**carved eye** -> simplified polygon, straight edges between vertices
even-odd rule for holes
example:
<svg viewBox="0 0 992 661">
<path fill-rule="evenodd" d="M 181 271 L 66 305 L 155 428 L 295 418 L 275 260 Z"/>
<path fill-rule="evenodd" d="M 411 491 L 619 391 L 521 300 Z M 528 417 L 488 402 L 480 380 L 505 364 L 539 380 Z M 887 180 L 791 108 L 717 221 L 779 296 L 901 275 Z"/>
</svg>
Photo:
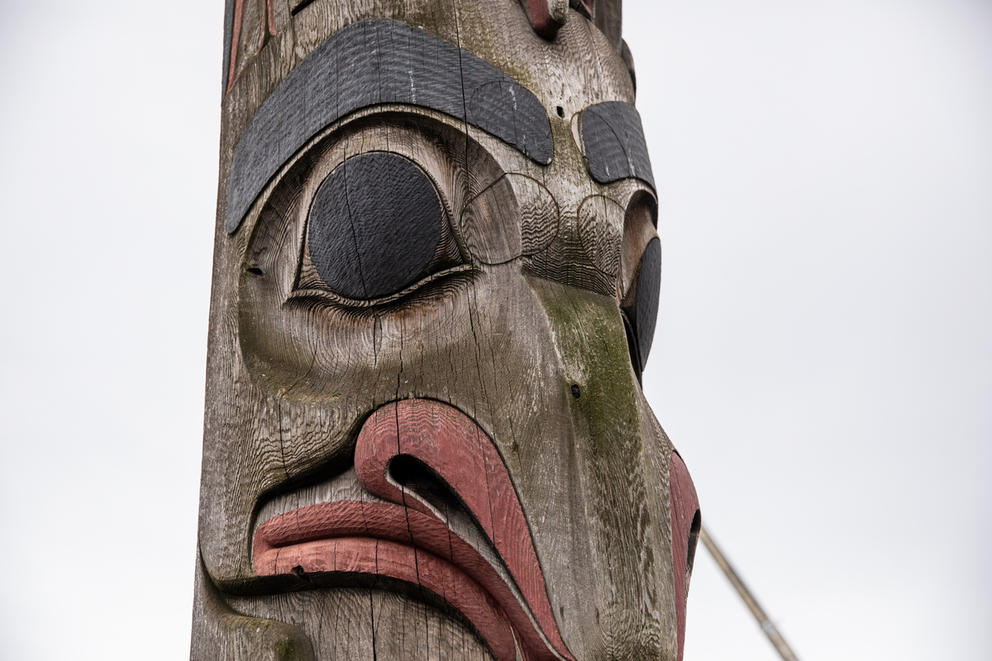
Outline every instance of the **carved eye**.
<svg viewBox="0 0 992 661">
<path fill-rule="evenodd" d="M 640 369 L 644 370 L 652 344 L 656 324 L 659 300 L 661 255 L 660 242 L 658 238 L 654 238 L 649 243 L 642 257 L 638 274 L 635 295 L 631 311 L 631 322 L 640 360 Z"/>
<path fill-rule="evenodd" d="M 645 366 L 651 349 L 657 318 L 659 300 L 661 257 L 661 246 L 654 229 L 655 208 L 653 198 L 645 194 L 636 195 L 628 209 L 625 225 L 621 283 L 624 288 L 621 303 L 621 309 L 626 328 L 631 361 L 639 378 Z"/>
<path fill-rule="evenodd" d="M 364 301 L 385 297 L 405 290 L 425 276 L 449 250 L 445 251 L 446 214 L 438 191 L 430 177 L 412 161 L 398 154 L 387 152 L 371 152 L 350 157 L 333 170 L 319 186 L 309 212 L 307 235 L 307 251 L 313 268 L 326 287 L 343 298 Z"/>
</svg>

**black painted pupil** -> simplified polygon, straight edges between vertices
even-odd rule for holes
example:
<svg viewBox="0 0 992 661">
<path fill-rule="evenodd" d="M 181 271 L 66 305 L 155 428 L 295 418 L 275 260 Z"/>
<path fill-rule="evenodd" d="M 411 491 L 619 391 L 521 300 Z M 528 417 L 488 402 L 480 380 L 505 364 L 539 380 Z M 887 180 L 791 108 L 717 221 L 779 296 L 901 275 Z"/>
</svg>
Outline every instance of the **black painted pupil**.
<svg viewBox="0 0 992 661">
<path fill-rule="evenodd" d="M 401 155 L 384 152 L 373 152 L 348 158 L 321 183 L 310 211 L 308 230 L 309 255 L 318 273 L 330 289 L 343 296 L 358 299 L 376 298 L 397 292 L 416 281 L 424 272 L 431 261 L 440 240 L 443 214 L 440 200 L 434 184 L 418 166 Z"/>
<path fill-rule="evenodd" d="M 642 371 L 646 364 L 653 340 L 657 317 L 659 298 L 661 257 L 660 240 L 654 237 L 649 243 L 642 257 L 637 283 L 635 308 L 634 312 L 636 337 Z"/>
</svg>

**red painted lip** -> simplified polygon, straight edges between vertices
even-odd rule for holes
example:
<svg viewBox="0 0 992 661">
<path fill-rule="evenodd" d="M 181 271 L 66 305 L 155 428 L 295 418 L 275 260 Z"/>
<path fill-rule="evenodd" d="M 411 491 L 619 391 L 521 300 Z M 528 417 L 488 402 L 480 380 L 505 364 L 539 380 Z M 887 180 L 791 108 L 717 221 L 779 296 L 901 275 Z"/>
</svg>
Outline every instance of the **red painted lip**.
<svg viewBox="0 0 992 661">
<path fill-rule="evenodd" d="M 545 583 L 522 508 L 505 465 L 490 438 L 471 418 L 449 405 L 429 400 L 403 400 L 378 408 L 361 428 L 356 446 L 355 466 L 358 479 L 369 492 L 391 502 L 342 501 L 309 506 L 271 518 L 259 527 L 254 538 L 254 569 L 259 576 L 307 572 L 346 572 L 384 576 L 419 585 L 443 598 L 471 622 L 499 661 L 515 661 L 518 640 L 525 660 L 571 659 L 552 614 Z M 412 456 L 430 467 L 461 499 L 499 555 L 519 592 L 519 597 L 495 567 L 468 542 L 450 529 L 429 504 L 388 477 L 389 462 L 399 455 Z"/>
</svg>

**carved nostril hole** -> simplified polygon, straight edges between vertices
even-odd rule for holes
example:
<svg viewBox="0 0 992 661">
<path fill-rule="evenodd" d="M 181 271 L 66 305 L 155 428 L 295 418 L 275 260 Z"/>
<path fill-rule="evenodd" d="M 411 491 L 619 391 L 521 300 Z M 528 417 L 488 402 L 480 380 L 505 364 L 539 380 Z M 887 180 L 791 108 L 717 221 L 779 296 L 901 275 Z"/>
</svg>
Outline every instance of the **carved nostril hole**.
<svg viewBox="0 0 992 661">
<path fill-rule="evenodd" d="M 574 398 L 578 399 L 581 395 L 581 391 L 579 386 L 577 384 L 573 384 L 571 387 L 571 392 Z"/>
<path fill-rule="evenodd" d="M 264 275 L 263 270 L 257 266 L 250 266 L 246 268 L 247 272 L 252 275 L 259 276 Z"/>
<path fill-rule="evenodd" d="M 701 524 L 701 514 L 698 508 L 694 514 L 690 528 L 688 540 L 687 558 L 686 569 L 687 576 L 691 575 L 693 566 L 695 553 Z"/>
<path fill-rule="evenodd" d="M 461 501 L 444 480 L 425 463 L 412 456 L 400 454 L 394 457 L 389 464 L 389 473 L 397 483 L 421 497 L 438 510 L 444 512 L 460 509 L 465 509 Z"/>
<path fill-rule="evenodd" d="M 560 118 L 564 118 L 565 114 L 564 115 L 564 110 L 562 106 L 557 106 L 556 109 L 556 113 Z"/>
</svg>

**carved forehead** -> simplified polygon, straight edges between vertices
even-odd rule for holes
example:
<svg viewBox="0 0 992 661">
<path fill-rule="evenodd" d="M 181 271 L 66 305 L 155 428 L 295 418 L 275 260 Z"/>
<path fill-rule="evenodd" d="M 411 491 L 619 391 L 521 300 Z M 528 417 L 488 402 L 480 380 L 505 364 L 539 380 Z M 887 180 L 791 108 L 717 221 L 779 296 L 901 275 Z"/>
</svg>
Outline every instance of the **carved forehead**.
<svg viewBox="0 0 992 661">
<path fill-rule="evenodd" d="M 393 19 L 361 20 L 337 30 L 331 25 L 329 36 L 288 72 L 249 120 L 233 150 L 227 194 L 225 221 L 227 232 L 236 230 L 256 197 L 286 161 L 319 131 L 354 110 L 377 104 L 394 103 L 417 105 L 440 111 L 492 134 L 543 166 L 552 161 L 554 151 L 549 116 L 569 117 L 588 107 L 606 101 L 631 101 L 630 80 L 615 47 L 584 17 L 576 15 L 550 43 L 531 32 L 518 4 L 494 2 L 461 5 L 457 16 L 426 21 L 429 31 Z M 590 171 L 601 184 L 631 175 L 651 183 L 649 170 L 602 161 L 604 157 L 629 161 L 627 154 L 644 152 L 639 120 L 634 131 L 617 133 L 597 120 L 593 130 L 582 132 L 583 145 L 591 158 Z M 225 104 L 227 113 L 245 115 L 239 96 L 245 92 L 235 87 Z M 300 42 L 291 53 L 280 53 L 281 44 L 273 39 L 267 46 L 276 59 L 292 58 L 304 48 Z M 421 23 L 417 2 L 407 2 L 405 18 Z M 247 66 L 265 80 L 262 54 Z M 561 81 L 575 78 L 581 72 L 584 84 L 564 86 Z M 237 34 L 230 35 L 232 56 L 237 58 Z M 473 25 L 473 29 L 459 32 L 459 23 Z M 518 31 L 530 37 L 521 46 Z"/>
<path fill-rule="evenodd" d="M 531 69 L 540 72 L 561 65 L 560 78 L 553 83 L 578 79 L 598 89 L 619 82 L 618 94 L 627 95 L 632 91 L 626 73 L 626 65 L 606 61 L 627 50 L 621 39 L 620 0 L 445 0 L 233 0 L 226 0 L 225 29 L 224 89 L 230 93 L 240 78 L 251 70 L 263 90 L 280 79 L 288 69 L 331 36 L 351 24 L 374 17 L 402 21 L 433 34 L 488 61 L 517 78 L 524 85 L 537 91 L 540 81 L 528 79 L 524 70 Z M 549 31 L 541 28 L 541 13 L 554 24 Z M 258 66 L 257 57 L 264 51 L 274 51 Z M 250 97 L 244 110 L 252 112 Z M 589 43 L 592 32 L 595 43 Z M 567 67 L 570 59 L 575 67 Z"/>
<path fill-rule="evenodd" d="M 492 65 L 428 33 L 392 20 L 367 20 L 338 31 L 295 68 L 262 105 L 236 147 L 232 166 L 226 218 L 227 230 L 232 233 L 263 186 L 302 145 L 325 126 L 360 108 L 386 103 L 401 103 L 428 107 L 469 123 L 507 142 L 540 164 L 550 163 L 553 151 L 550 124 L 545 110 L 534 94 Z"/>
</svg>

